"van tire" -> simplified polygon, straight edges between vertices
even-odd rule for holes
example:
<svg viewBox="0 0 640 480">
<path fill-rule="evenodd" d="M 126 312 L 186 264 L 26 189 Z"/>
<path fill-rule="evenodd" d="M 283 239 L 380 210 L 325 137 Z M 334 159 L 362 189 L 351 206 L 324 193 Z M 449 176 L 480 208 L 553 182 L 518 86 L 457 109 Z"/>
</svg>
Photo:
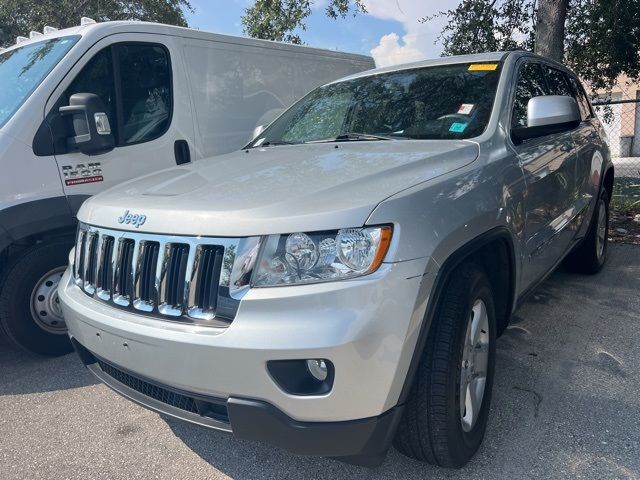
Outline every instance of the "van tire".
<svg viewBox="0 0 640 480">
<path fill-rule="evenodd" d="M 596 204 L 587 234 L 583 240 L 567 257 L 564 262 L 568 270 L 578 273 L 591 274 L 598 273 L 603 267 L 606 261 L 607 256 L 608 238 L 609 216 L 609 206 L 610 200 L 607 190 L 603 188 Z M 602 235 L 604 227 L 604 238 Z"/>
<path fill-rule="evenodd" d="M 62 321 L 51 321 L 57 324 L 50 327 L 50 331 L 45 330 L 36 316 L 32 303 L 37 299 L 49 305 L 49 301 L 56 302 L 54 297 L 56 282 L 48 279 L 59 279 L 64 268 L 68 262 L 68 255 L 74 241 L 67 239 L 59 239 L 48 242 L 36 244 L 21 252 L 19 256 L 7 265 L 1 282 L 0 299 L 0 327 L 8 340 L 25 350 L 42 355 L 53 356 L 63 355 L 73 350 Z M 47 295 L 39 295 L 34 290 L 38 285 L 46 291 Z"/>
<path fill-rule="evenodd" d="M 483 440 L 489 413 L 495 361 L 496 322 L 494 305 L 490 282 L 482 269 L 474 264 L 463 264 L 454 271 L 442 295 L 438 310 L 431 327 L 425 348 L 394 442 L 395 447 L 406 456 L 443 467 L 460 468 L 472 458 Z M 463 362 L 475 364 L 475 358 L 469 362 L 465 340 L 469 334 L 468 326 L 473 322 L 471 315 L 479 301 L 485 304 L 487 333 L 483 328 L 485 349 L 477 348 L 478 352 L 488 352 L 483 396 L 480 401 L 480 407 L 473 423 L 466 423 L 461 412 L 467 417 L 467 407 L 463 408 L 460 402 L 464 370 Z"/>
</svg>

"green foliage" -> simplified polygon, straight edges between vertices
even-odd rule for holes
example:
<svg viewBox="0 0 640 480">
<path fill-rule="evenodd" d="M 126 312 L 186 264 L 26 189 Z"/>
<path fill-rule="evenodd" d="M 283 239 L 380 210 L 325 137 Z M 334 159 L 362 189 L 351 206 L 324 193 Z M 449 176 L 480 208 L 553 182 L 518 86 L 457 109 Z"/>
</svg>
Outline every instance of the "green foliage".
<svg viewBox="0 0 640 480">
<path fill-rule="evenodd" d="M 244 32 L 251 37 L 299 44 L 303 43 L 299 32 L 306 30 L 306 21 L 312 10 L 313 0 L 256 0 L 254 5 L 245 9 L 242 21 Z M 326 15 L 333 19 L 344 18 L 350 13 L 367 12 L 363 0 L 329 0 L 325 10 Z"/>
<path fill-rule="evenodd" d="M 500 1 L 494 0 L 489 2 L 485 0 L 464 0 L 457 8 L 443 12 L 437 15 L 448 17 L 449 21 L 443 30 L 439 38 L 443 45 L 443 55 L 454 55 L 521 48 L 532 49 L 534 45 L 534 28 L 535 0 L 508 0 Z M 434 16 L 419 20 L 425 22 L 432 20 Z"/>
<path fill-rule="evenodd" d="M 565 28 L 564 50 L 565 54 L 564 62 L 591 85 L 592 90 L 612 88 L 620 74 L 625 74 L 634 80 L 640 76 L 640 0 L 570 0 Z M 464 0 L 456 9 L 440 13 L 449 19 L 439 38 L 444 47 L 444 54 L 448 55 L 521 48 L 532 51 L 535 47 L 535 21 L 545 21 L 537 18 L 537 0 Z"/>
<path fill-rule="evenodd" d="M 640 78 L 640 0 L 571 0 L 566 27 L 565 52 L 565 62 L 573 68 L 581 77 L 589 82 L 593 89 L 610 89 L 621 74 L 625 74 L 632 79 Z"/>
<path fill-rule="evenodd" d="M 182 26 L 188 25 L 184 15 L 185 10 L 193 11 L 188 0 L 0 0 L 0 45 L 12 45 L 18 35 L 28 36 L 29 32 L 33 30 L 42 32 L 44 26 L 48 25 L 58 28 L 65 28 L 78 25 L 82 16 L 86 16 L 99 21 L 116 20 L 135 20 L 150 21 Z"/>
</svg>

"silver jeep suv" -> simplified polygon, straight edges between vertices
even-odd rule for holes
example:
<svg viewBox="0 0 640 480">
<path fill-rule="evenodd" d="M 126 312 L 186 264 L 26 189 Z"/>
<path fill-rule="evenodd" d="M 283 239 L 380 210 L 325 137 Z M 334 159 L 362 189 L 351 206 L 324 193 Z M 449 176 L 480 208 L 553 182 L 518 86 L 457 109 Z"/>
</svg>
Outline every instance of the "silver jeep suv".
<svg viewBox="0 0 640 480">
<path fill-rule="evenodd" d="M 291 107 L 239 152 L 156 173 L 124 184 L 87 200 L 79 212 L 80 228 L 70 266 L 60 284 L 60 298 L 73 345 L 88 368 L 112 389 L 151 409 L 244 438 L 264 441 L 300 454 L 321 455 L 370 466 L 380 463 L 392 443 L 407 456 L 449 467 L 460 467 L 470 460 L 482 442 L 490 409 L 496 342 L 517 306 L 563 260 L 573 270 L 596 274 L 606 261 L 608 210 L 614 172 L 603 132 L 577 76 L 561 65 L 524 51 L 447 58 L 366 72 L 317 88 Z"/>
</svg>

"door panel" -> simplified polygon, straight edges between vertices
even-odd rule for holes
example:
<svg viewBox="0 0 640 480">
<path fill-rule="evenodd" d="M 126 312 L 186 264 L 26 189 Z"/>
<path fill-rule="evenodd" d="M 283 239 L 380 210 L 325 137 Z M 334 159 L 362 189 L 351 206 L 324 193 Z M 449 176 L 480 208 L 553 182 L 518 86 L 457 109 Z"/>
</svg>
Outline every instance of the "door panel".
<svg viewBox="0 0 640 480">
<path fill-rule="evenodd" d="M 55 101 L 68 101 L 68 95 L 85 90 L 99 95 L 105 104 L 109 120 L 116 137 L 117 148 L 103 154 L 89 156 L 76 151 L 55 155 L 66 196 L 92 195 L 130 179 L 176 165 L 174 145 L 177 140 L 187 140 L 190 145 L 193 138 L 193 123 L 190 103 L 179 50 L 171 37 L 146 34 L 122 34 L 111 36 L 99 42 L 89 50 L 72 70 L 50 98 L 47 111 L 55 108 Z"/>
<path fill-rule="evenodd" d="M 525 177 L 526 186 L 525 201 L 525 255 L 524 284 L 531 284 L 548 271 L 566 251 L 575 235 L 575 230 L 572 226 L 576 213 L 575 204 L 575 170 L 577 163 L 577 154 L 571 133 L 567 132 L 561 135 L 545 137 L 518 147 L 517 151 Z"/>
<path fill-rule="evenodd" d="M 576 216 L 580 207 L 576 193 L 576 170 L 578 166 L 578 152 L 572 131 L 525 141 L 514 146 L 525 178 L 526 188 L 524 201 L 525 213 L 525 238 L 522 281 L 523 290 L 547 273 L 565 253 L 572 243 L 576 233 Z M 523 62 L 519 67 L 511 123 L 512 127 L 527 126 L 527 106 L 530 99 L 539 96 L 570 93 L 568 83 L 559 71 L 551 72 L 548 66 L 537 62 Z"/>
</svg>

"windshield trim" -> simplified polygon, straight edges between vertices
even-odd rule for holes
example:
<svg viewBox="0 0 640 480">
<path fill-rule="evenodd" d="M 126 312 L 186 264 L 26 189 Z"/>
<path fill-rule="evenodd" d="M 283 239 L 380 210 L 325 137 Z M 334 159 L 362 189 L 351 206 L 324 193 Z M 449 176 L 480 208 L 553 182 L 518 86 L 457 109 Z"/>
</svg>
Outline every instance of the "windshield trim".
<svg viewBox="0 0 640 480">
<path fill-rule="evenodd" d="M 22 48 L 30 47 L 55 40 L 63 40 L 70 39 L 72 41 L 66 52 L 54 63 L 42 77 L 39 82 L 35 83 L 32 89 L 25 94 L 22 99 L 6 117 L 4 120 L 0 120 L 0 128 L 3 128 L 14 116 L 37 89 L 78 42 L 82 35 L 65 35 L 67 36 L 62 36 L 44 39 L 37 42 L 29 43 L 25 45 L 21 45 L 16 48 L 10 48 L 0 53 L 0 57 L 5 54 L 7 54 Z"/>
</svg>

